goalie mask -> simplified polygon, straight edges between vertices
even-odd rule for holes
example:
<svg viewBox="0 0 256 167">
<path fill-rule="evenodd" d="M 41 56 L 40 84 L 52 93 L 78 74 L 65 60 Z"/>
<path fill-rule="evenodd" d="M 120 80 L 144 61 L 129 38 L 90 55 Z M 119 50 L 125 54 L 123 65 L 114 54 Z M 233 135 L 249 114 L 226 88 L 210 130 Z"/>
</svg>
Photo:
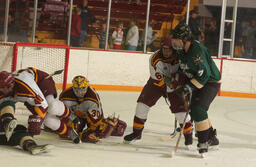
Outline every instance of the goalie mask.
<svg viewBox="0 0 256 167">
<path fill-rule="evenodd" d="M 77 76 L 75 77 L 74 77 L 72 81 L 73 89 L 74 92 L 76 96 L 80 98 L 84 97 L 84 96 L 86 93 L 89 85 L 89 81 L 83 76 Z"/>
</svg>

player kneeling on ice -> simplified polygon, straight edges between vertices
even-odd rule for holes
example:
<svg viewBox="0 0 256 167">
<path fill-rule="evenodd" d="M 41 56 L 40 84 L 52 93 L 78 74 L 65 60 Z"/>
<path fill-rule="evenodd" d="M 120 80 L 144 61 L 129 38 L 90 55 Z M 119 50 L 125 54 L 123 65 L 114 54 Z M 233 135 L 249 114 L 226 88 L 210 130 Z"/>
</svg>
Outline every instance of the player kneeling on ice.
<svg viewBox="0 0 256 167">
<path fill-rule="evenodd" d="M 89 81 L 83 76 L 75 76 L 72 81 L 72 87 L 67 89 L 62 92 L 59 98 L 62 101 L 74 111 L 76 115 L 80 118 L 80 124 L 72 124 L 80 135 L 82 142 L 89 142 L 94 143 L 98 142 L 100 138 L 105 138 L 109 136 L 123 136 L 125 130 L 127 126 L 125 122 L 114 116 L 106 118 L 104 118 L 101 102 L 98 94 L 93 88 L 89 86 Z"/>
<path fill-rule="evenodd" d="M 29 152 L 34 155 L 40 153 L 47 152 L 53 147 L 50 145 L 37 145 L 33 138 L 31 134 L 27 132 L 27 128 L 25 126 L 21 125 L 17 125 L 17 121 L 14 116 L 15 110 L 15 103 L 11 101 L 6 101 L 0 104 L 0 145 L 18 146 L 18 145 L 24 150 Z"/>
<path fill-rule="evenodd" d="M 184 23 L 180 23 L 180 24 L 176 26 L 172 33 L 173 35 L 172 44 L 174 48 L 177 52 L 181 68 L 183 72 L 189 79 L 181 88 L 177 90 L 177 94 L 183 94 L 187 95 L 192 93 L 192 98 L 190 106 L 190 114 L 193 121 L 195 121 L 195 126 L 198 136 L 198 145 L 199 153 L 204 153 L 208 151 L 208 146 L 218 145 L 220 143 L 216 137 L 216 132 L 213 128 L 208 117 L 207 110 L 219 91 L 221 75 L 217 67 L 209 54 L 208 49 L 196 40 L 192 40 L 191 33 L 189 26 Z"/>
<path fill-rule="evenodd" d="M 26 107 L 33 114 L 28 117 L 28 132 L 34 135 L 39 135 L 41 130 L 42 123 L 53 131 L 60 135 L 65 135 L 75 143 L 79 143 L 80 141 L 79 137 L 75 130 L 71 128 L 67 128 L 66 123 L 62 121 L 58 118 L 67 118 L 75 122 L 79 120 L 77 118 L 66 105 L 57 99 L 56 100 L 57 94 L 55 83 L 52 78 L 49 74 L 34 68 L 26 68 L 18 71 L 14 73 L 9 73 L 5 71 L 0 72 L 0 104 L 6 100 L 10 100 L 16 102 L 23 102 Z"/>
<path fill-rule="evenodd" d="M 174 90 L 181 85 L 184 79 L 184 74 L 183 76 L 178 73 L 179 65 L 177 57 L 173 50 L 170 36 L 165 36 L 161 43 L 161 49 L 152 54 L 149 60 L 150 77 L 148 81 L 144 87 L 137 101 L 136 111 L 135 113 L 133 125 L 133 132 L 123 138 L 125 143 L 130 143 L 141 139 L 141 136 L 150 108 L 156 104 L 156 103 L 162 96 L 168 99 L 171 105 L 170 108 L 171 112 L 175 114 L 175 118 L 179 121 L 181 128 L 186 114 L 186 110 L 184 106 L 184 100 L 175 93 Z M 185 145 L 192 145 L 192 125 L 191 120 L 189 115 L 186 120 L 185 128 L 183 132 L 185 139 Z M 168 87 L 166 83 L 168 79 Z"/>
</svg>

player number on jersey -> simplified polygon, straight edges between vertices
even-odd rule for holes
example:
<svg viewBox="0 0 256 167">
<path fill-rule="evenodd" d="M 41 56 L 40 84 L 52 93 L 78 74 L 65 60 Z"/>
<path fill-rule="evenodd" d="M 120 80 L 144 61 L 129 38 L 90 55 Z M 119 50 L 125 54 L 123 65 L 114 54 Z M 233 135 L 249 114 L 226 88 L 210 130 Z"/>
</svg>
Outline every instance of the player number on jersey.
<svg viewBox="0 0 256 167">
<path fill-rule="evenodd" d="M 92 114 L 90 115 L 94 118 L 96 117 L 99 118 L 100 116 L 100 112 L 96 110 L 92 110 Z"/>
<path fill-rule="evenodd" d="M 162 79 L 162 75 L 160 73 L 156 72 L 155 75 L 158 80 L 161 80 Z"/>
</svg>

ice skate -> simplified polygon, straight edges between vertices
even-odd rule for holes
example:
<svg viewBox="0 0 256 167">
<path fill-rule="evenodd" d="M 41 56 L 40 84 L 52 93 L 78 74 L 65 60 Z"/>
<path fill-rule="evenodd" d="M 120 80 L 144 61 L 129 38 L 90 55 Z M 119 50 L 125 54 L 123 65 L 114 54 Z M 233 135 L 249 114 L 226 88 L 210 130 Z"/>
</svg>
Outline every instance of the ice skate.
<svg viewBox="0 0 256 167">
<path fill-rule="evenodd" d="M 127 144 L 133 144 L 139 142 L 141 139 L 141 134 L 138 134 L 132 133 L 130 134 L 125 136 L 124 139 L 124 143 Z"/>
<path fill-rule="evenodd" d="M 191 136 L 185 136 L 185 143 L 184 143 L 186 147 L 188 150 L 192 150 L 193 148 L 192 143 L 193 145 L 193 137 Z"/>
<path fill-rule="evenodd" d="M 206 153 L 208 152 L 208 143 L 207 142 L 205 143 L 198 143 L 198 150 L 201 157 L 204 158 L 206 157 Z"/>
<path fill-rule="evenodd" d="M 50 150 L 55 146 L 46 144 L 44 145 L 34 145 L 29 147 L 28 150 L 32 155 L 34 155 L 42 153 L 46 153 L 50 151 Z"/>
<path fill-rule="evenodd" d="M 8 122 L 6 122 L 5 129 L 5 134 L 6 136 L 8 142 L 10 138 L 11 137 L 13 132 L 17 125 L 17 121 L 15 118 L 13 119 L 8 120 Z"/>
<path fill-rule="evenodd" d="M 219 141 L 217 137 L 217 133 L 215 128 L 212 133 L 209 137 L 208 143 L 209 147 L 209 149 L 218 149 L 219 145 Z"/>
</svg>

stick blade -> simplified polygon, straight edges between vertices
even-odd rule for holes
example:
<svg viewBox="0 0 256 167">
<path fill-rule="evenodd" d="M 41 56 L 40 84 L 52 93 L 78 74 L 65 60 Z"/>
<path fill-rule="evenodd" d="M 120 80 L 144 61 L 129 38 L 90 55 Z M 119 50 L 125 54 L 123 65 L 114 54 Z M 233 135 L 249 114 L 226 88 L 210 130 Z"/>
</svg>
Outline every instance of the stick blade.
<svg viewBox="0 0 256 167">
<path fill-rule="evenodd" d="M 174 158 L 176 153 L 174 150 L 173 150 L 170 155 L 171 158 Z"/>
<path fill-rule="evenodd" d="M 58 70 L 54 72 L 54 75 L 62 74 L 61 73 L 65 70 L 63 69 L 59 70 Z"/>
</svg>

